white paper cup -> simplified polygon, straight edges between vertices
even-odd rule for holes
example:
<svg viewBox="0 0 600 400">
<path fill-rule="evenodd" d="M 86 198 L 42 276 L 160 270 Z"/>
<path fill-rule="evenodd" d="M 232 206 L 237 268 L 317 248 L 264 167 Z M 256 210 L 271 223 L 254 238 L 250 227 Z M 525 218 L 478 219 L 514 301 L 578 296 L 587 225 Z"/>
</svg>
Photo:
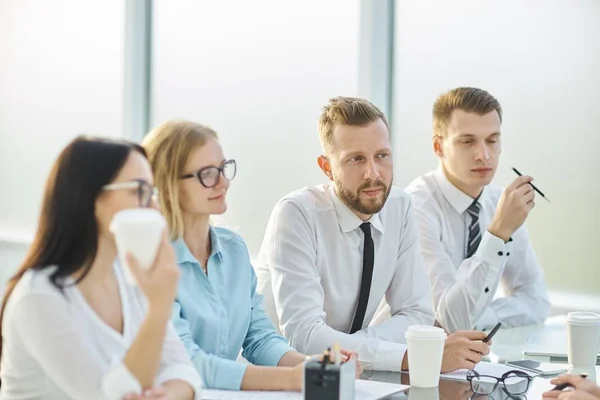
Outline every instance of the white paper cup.
<svg viewBox="0 0 600 400">
<path fill-rule="evenodd" d="M 600 337 L 600 315 L 592 312 L 572 312 L 567 315 L 568 360 L 569 365 L 573 368 L 586 368 L 595 367 L 599 349 Z"/>
<path fill-rule="evenodd" d="M 138 262 L 140 267 L 144 269 L 148 269 L 153 265 L 166 223 L 165 219 L 159 211 L 151 208 L 133 208 L 120 211 L 115 214 L 110 224 L 109 228 L 114 236 L 120 261 L 124 268 L 126 281 L 133 285 L 138 285 L 126 260 L 126 255 L 129 253 L 133 255 Z"/>
<path fill-rule="evenodd" d="M 430 388 L 417 387 L 413 386 L 412 381 L 410 381 L 411 387 L 408 393 L 408 400 L 439 400 L 439 387 L 428 387 Z"/>
<path fill-rule="evenodd" d="M 419 325 L 409 327 L 406 334 L 408 357 L 410 382 L 411 386 L 425 388 L 438 386 L 440 377 L 444 345 L 447 336 L 444 330 L 438 327 Z"/>
</svg>

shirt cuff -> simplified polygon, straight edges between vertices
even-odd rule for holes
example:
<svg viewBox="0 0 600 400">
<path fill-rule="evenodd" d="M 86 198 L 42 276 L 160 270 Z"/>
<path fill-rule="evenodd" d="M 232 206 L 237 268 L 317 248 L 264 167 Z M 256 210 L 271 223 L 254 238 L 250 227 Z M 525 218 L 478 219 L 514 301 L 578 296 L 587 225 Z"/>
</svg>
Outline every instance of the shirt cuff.
<svg viewBox="0 0 600 400">
<path fill-rule="evenodd" d="M 492 234 L 486 230 L 482 237 L 482 239 L 475 254 L 476 258 L 477 257 L 496 271 L 500 270 L 505 264 L 509 255 L 507 244 L 500 238 Z"/>
<path fill-rule="evenodd" d="M 202 382 L 198 373 L 194 367 L 190 365 L 176 364 L 168 366 L 162 371 L 158 375 L 155 382 L 157 386 L 161 385 L 168 381 L 177 380 L 188 383 L 194 391 L 194 399 L 199 400 L 202 398 L 201 394 Z"/>
<path fill-rule="evenodd" d="M 202 365 L 202 358 L 208 356 L 200 352 L 193 360 L 194 365 L 201 377 L 205 388 L 209 389 L 230 390 L 241 390 L 242 381 L 248 364 L 243 363 L 227 359 L 220 359 L 219 365 L 212 364 L 212 368 L 205 368 L 211 370 L 203 370 Z M 211 363 L 206 363 L 205 366 L 211 366 Z"/>
<path fill-rule="evenodd" d="M 121 360 L 117 361 L 111 361 L 112 365 L 102 382 L 102 392 L 107 399 L 112 399 L 119 400 L 130 394 L 141 394 L 143 389 L 136 377 L 132 374 Z"/>
<path fill-rule="evenodd" d="M 260 356 L 257 360 L 253 363 L 257 365 L 270 366 L 278 366 L 281 359 L 287 352 L 294 351 L 287 343 L 282 340 L 281 341 L 272 341 L 275 343 L 270 343 L 269 347 L 266 351 L 262 351 Z"/>
<path fill-rule="evenodd" d="M 402 344 L 384 341 L 381 341 L 377 347 L 375 354 L 375 358 L 372 369 L 380 371 L 392 371 L 396 372 L 400 371 L 403 359 L 406 352 L 406 345 Z"/>
<path fill-rule="evenodd" d="M 494 327 L 499 321 L 498 317 L 492 307 L 488 306 L 482 315 L 476 323 L 474 327 L 478 330 L 485 330 L 483 329 Z"/>
</svg>

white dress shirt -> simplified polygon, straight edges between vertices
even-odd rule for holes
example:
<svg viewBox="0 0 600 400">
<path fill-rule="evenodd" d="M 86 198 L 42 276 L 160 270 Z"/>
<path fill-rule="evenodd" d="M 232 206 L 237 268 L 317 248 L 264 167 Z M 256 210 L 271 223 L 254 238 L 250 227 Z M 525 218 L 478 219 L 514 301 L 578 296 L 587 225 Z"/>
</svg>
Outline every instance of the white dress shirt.
<svg viewBox="0 0 600 400">
<path fill-rule="evenodd" d="M 466 258 L 469 217 L 467 210 L 474 199 L 461 191 L 448 181 L 440 168 L 413 181 L 406 190 L 411 196 L 415 215 L 420 232 L 421 248 L 431 282 L 436 316 L 441 325 L 451 332 L 459 330 L 488 328 L 501 321 L 505 327 L 543 322 L 551 310 L 542 269 L 538 264 L 524 225 L 515 232 L 508 243 L 488 232 L 487 228 L 493 219 L 503 189 L 493 185 L 487 185 L 478 199 L 480 207 L 479 222 L 483 235 L 476 252 L 471 258 Z M 499 287 L 506 297 L 499 294 L 494 298 Z"/>
<path fill-rule="evenodd" d="M 409 196 L 399 188 L 393 188 L 382 210 L 370 218 L 371 228 L 375 251 L 373 276 L 368 305 L 361 331 L 349 335 L 357 304 L 361 285 L 364 235 L 359 227 L 363 222 L 338 198 L 332 185 L 322 185 L 296 191 L 284 197 L 275 207 L 270 218 L 258 260 L 259 291 L 265 296 L 265 310 L 276 309 L 276 315 L 271 315 L 293 347 L 306 354 L 319 354 L 336 342 L 343 348 L 357 351 L 364 367 L 369 369 L 399 371 L 405 351 L 405 333 L 408 325 L 419 324 L 433 325 L 434 320 L 430 286 L 425 272 L 419 248 L 417 229 L 412 216 Z M 375 327 L 372 320 L 384 296 L 393 317 Z M 274 301 L 274 307 L 268 305 Z"/>
<path fill-rule="evenodd" d="M 87 302 L 75 285 L 68 285 L 62 293 L 50 283 L 48 278 L 54 268 L 27 271 L 13 290 L 6 307 L 2 326 L 3 340 L 2 359 L 0 368 L 2 383 L 0 399 L 36 399 L 43 400 L 76 399 L 121 400 L 126 394 L 141 393 L 142 387 L 122 361 L 136 336 L 146 314 L 145 300 L 140 291 L 125 282 L 120 266 L 116 264 L 115 269 L 120 293 L 123 317 L 123 334 L 118 333 L 100 318 Z M 196 398 L 201 398 L 201 381 L 174 329 L 169 322 L 155 384 L 159 385 L 170 380 L 183 380 L 195 388 Z"/>
</svg>

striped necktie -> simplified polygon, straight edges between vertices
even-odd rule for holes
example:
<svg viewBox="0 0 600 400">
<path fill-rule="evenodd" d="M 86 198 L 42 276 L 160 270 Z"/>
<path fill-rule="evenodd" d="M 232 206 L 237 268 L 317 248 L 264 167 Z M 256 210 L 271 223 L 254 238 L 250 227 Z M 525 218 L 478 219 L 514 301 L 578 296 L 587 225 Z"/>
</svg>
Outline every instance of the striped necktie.
<svg viewBox="0 0 600 400">
<path fill-rule="evenodd" d="M 469 207 L 467 210 L 468 215 L 470 216 L 469 231 L 467 245 L 467 249 L 466 258 L 471 258 L 475 253 L 478 247 L 481 240 L 481 232 L 479 222 L 479 218 L 480 206 L 476 199 Z"/>
</svg>

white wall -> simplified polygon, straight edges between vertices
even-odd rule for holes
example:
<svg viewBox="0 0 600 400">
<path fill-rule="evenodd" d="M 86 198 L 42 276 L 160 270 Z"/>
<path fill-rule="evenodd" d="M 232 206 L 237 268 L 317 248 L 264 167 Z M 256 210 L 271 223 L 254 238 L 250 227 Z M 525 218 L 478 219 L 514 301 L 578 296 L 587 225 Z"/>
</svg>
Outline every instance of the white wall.
<svg viewBox="0 0 600 400">
<path fill-rule="evenodd" d="M 211 126 L 219 132 L 226 156 L 238 160 L 238 173 L 228 195 L 229 210 L 224 217 L 227 224 L 236 229 L 246 240 L 252 253 L 257 254 L 271 209 L 279 198 L 292 190 L 325 181 L 315 162 L 320 150 L 318 140 L 317 121 L 321 108 L 331 96 L 357 94 L 358 86 L 359 0 L 311 0 L 293 3 L 275 0 L 202 1 L 182 0 L 177 2 L 155 2 L 154 16 L 152 102 L 152 125 L 174 118 L 185 118 Z"/>
<path fill-rule="evenodd" d="M 94 2 L 75 0 L 0 0 L 0 255 L 0 283 L 4 281 L 21 260 L 25 246 L 13 242 L 27 242 L 36 227 L 43 186 L 52 163 L 64 145 L 76 135 L 82 133 L 102 134 L 108 136 L 120 136 L 122 132 L 124 31 L 125 6 L 120 0 Z"/>
<path fill-rule="evenodd" d="M 597 209 L 600 199 L 600 160 L 597 154 L 600 143 L 598 117 L 600 113 L 600 3 L 596 0 L 504 0 L 500 1 L 456 0 L 451 2 L 440 0 L 397 0 L 396 7 L 394 102 L 394 145 L 397 183 L 404 186 L 415 177 L 438 166 L 431 149 L 431 109 L 434 99 L 443 91 L 462 85 L 481 87 L 489 91 L 499 99 L 504 109 L 503 148 L 497 182 L 504 186 L 515 178 L 509 167 L 514 166 L 535 178 L 536 184 L 553 202 L 549 203 L 539 198 L 527 224 L 538 257 L 545 270 L 548 283 L 553 290 L 567 290 L 600 294 L 600 214 Z"/>
</svg>

